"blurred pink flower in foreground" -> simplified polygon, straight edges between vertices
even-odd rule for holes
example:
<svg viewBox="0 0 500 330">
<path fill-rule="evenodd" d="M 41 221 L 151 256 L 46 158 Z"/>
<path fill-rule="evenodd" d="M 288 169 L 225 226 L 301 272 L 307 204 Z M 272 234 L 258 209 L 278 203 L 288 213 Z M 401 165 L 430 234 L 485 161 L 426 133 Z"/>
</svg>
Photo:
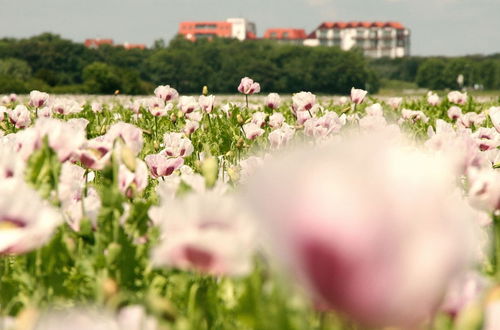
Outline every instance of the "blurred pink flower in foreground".
<svg viewBox="0 0 500 330">
<path fill-rule="evenodd" d="M 243 77 L 245 78 L 242 78 L 239 86 L 238 87 L 238 91 L 243 94 L 248 95 L 250 95 L 255 94 L 260 92 L 260 84 L 247 77 Z"/>
<path fill-rule="evenodd" d="M 488 111 L 491 121 L 496 130 L 500 133 L 500 107 L 491 107 Z"/>
<path fill-rule="evenodd" d="M 20 254 L 28 252 L 41 246 L 47 242 L 55 229 L 62 221 L 61 215 L 47 203 L 41 199 L 35 191 L 20 180 L 12 179 L 0 180 L 0 255 L 16 254 Z"/>
<path fill-rule="evenodd" d="M 254 235 L 253 224 L 239 205 L 231 198 L 210 192 L 203 194 L 191 194 L 173 202 L 166 203 L 163 200 L 161 206 L 152 208 L 149 212 L 151 219 L 160 226 L 163 236 L 161 243 L 153 251 L 152 259 L 154 264 L 158 266 L 167 266 L 217 275 L 244 275 L 250 271 L 252 263 Z"/>
<path fill-rule="evenodd" d="M 344 139 L 339 143 L 312 150 L 308 148 L 274 161 L 253 177 L 249 185 L 249 196 L 257 212 L 263 228 L 269 232 L 271 245 L 319 304 L 334 308 L 363 324 L 371 326 L 389 326 L 416 327 L 426 320 L 439 306 L 449 281 L 462 273 L 473 259 L 475 239 L 470 228 L 472 221 L 466 202 L 453 192 L 456 187 L 446 161 L 407 146 L 401 141 L 396 143 L 372 134 L 366 138 Z"/>
<path fill-rule="evenodd" d="M 351 101 L 355 104 L 361 104 L 366 96 L 368 92 L 364 90 L 360 89 L 357 89 L 353 87 L 351 90 Z"/>
</svg>

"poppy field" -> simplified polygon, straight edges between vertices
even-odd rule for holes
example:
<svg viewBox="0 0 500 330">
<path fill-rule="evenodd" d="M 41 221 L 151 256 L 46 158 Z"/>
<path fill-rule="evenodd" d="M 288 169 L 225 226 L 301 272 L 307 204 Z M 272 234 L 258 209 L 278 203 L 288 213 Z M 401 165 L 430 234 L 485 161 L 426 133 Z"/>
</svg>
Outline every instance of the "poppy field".
<svg viewBox="0 0 500 330">
<path fill-rule="evenodd" d="M 150 96 L 57 96 L 34 90 L 28 95 L 0 95 L 0 329 L 444 329 L 500 329 L 500 102 L 492 99 L 478 99 L 459 91 L 417 97 L 376 99 L 363 90 L 352 88 L 350 96 L 320 97 L 306 91 L 287 96 L 275 94 L 260 96 L 260 84 L 245 76 L 234 88 L 239 94 L 229 97 L 211 95 L 205 86 L 200 96 L 181 96 L 173 86 L 158 86 Z"/>
</svg>

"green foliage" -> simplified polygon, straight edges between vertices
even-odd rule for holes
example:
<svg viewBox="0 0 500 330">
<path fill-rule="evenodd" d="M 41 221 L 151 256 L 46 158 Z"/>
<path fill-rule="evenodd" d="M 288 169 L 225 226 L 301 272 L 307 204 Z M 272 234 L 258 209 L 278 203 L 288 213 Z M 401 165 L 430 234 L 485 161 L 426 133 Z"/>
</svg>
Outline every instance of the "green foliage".
<svg viewBox="0 0 500 330">
<path fill-rule="evenodd" d="M 25 61 L 14 58 L 7 58 L 0 61 L 0 75 L 5 76 L 9 76 L 17 80 L 26 80 L 30 78 L 32 73 L 31 68 Z"/>
<path fill-rule="evenodd" d="M 158 84 L 170 84 L 183 93 L 198 93 L 205 84 L 215 93 L 234 93 L 241 77 L 248 76 L 261 83 L 262 92 L 285 92 L 289 93 L 304 90 L 320 93 L 346 93 L 353 86 L 368 89 L 373 92 L 378 89 L 378 77 L 358 51 L 343 52 L 337 48 L 292 46 L 263 40 L 242 42 L 228 39 L 202 40 L 193 43 L 181 37 L 175 38 L 168 46 L 161 40 L 157 41 L 152 49 L 135 49 L 127 50 L 122 47 L 103 45 L 94 50 L 52 34 L 43 34 L 27 39 L 0 39 L 0 59 L 12 58 L 28 64 L 33 76 L 51 86 L 56 91 L 85 92 L 101 94 L 111 94 L 117 89 L 126 94 L 148 94 Z M 14 91 L 23 92 L 34 89 L 31 84 L 23 82 L 23 86 L 5 84 L 1 91 L 9 92 Z M 84 83 L 85 89 L 62 87 L 60 86 L 78 86 Z"/>
</svg>

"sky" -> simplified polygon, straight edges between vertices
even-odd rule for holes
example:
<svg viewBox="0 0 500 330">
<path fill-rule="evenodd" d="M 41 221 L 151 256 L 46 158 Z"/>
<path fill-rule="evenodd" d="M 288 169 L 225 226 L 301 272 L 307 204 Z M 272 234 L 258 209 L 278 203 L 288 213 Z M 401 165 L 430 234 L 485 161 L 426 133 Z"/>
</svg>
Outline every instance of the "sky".
<svg viewBox="0 0 500 330">
<path fill-rule="evenodd" d="M 221 20 L 231 17 L 244 17 L 256 23 L 258 35 L 262 36 L 266 28 L 279 27 L 304 28 L 308 34 L 325 21 L 399 21 L 411 30 L 411 55 L 456 55 L 500 53 L 500 0 L 0 0 L 0 37 L 27 37 L 46 32 L 56 33 L 66 38 L 81 42 L 87 38 L 112 38 L 117 43 L 144 43 L 151 46 L 156 39 L 164 39 L 168 41 L 176 34 L 180 21 L 202 20 L 206 21 Z"/>
</svg>

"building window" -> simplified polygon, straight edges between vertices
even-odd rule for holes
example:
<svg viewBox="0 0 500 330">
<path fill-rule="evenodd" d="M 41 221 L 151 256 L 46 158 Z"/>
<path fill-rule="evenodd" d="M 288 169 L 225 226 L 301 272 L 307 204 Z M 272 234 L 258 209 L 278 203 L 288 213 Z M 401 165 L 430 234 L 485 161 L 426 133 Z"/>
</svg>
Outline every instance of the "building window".
<svg viewBox="0 0 500 330">
<path fill-rule="evenodd" d="M 271 40 L 272 39 L 276 39 L 277 37 L 277 33 L 275 32 L 271 32 L 270 35 Z"/>
<path fill-rule="evenodd" d="M 283 32 L 282 37 L 282 39 L 288 39 L 289 37 L 289 33 L 287 32 Z"/>
<path fill-rule="evenodd" d="M 328 30 L 324 29 L 320 29 L 318 32 L 318 38 L 323 39 L 327 38 L 327 34 Z"/>
<path fill-rule="evenodd" d="M 196 24 L 196 29 L 215 29 L 217 28 L 216 24 Z"/>
</svg>

